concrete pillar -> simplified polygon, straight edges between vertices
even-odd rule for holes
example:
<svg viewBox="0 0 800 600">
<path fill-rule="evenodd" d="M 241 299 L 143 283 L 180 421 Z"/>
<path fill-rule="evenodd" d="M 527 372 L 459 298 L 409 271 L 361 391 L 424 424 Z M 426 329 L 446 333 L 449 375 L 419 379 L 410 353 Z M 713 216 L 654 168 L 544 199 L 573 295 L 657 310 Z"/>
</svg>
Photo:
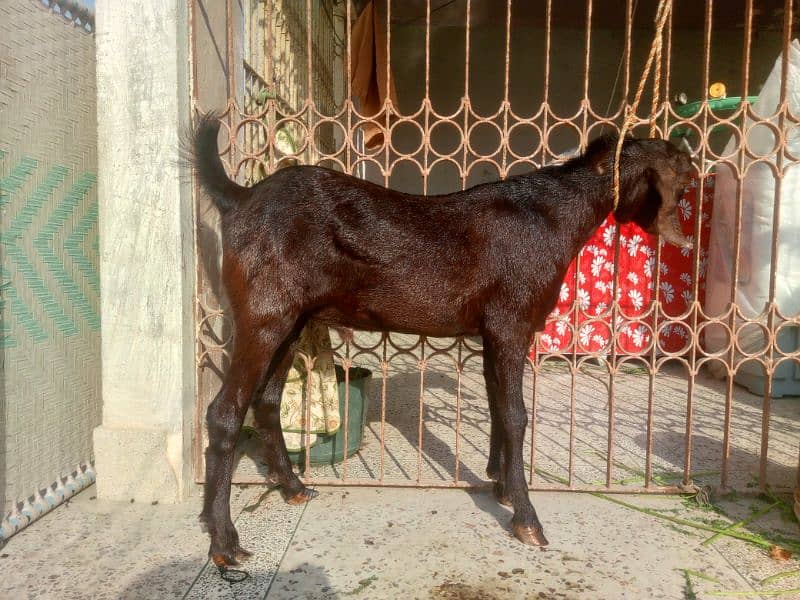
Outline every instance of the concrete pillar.
<svg viewBox="0 0 800 600">
<path fill-rule="evenodd" d="M 186 0 L 96 0 L 96 15 L 100 260 L 101 265 L 102 367 L 103 422 L 94 432 L 98 497 L 110 499 L 169 502 L 181 501 L 192 489 L 192 435 L 195 395 L 194 299 L 195 268 L 192 199 L 190 170 L 179 160 L 179 132 L 189 123 L 190 105 L 189 76 L 189 38 Z"/>
</svg>

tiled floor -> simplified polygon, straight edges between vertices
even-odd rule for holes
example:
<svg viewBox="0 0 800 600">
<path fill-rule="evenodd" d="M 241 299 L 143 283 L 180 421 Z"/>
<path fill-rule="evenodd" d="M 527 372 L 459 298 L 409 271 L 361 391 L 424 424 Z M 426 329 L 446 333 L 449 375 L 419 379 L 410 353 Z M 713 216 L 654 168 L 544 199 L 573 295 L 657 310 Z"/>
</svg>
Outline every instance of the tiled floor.
<svg viewBox="0 0 800 600">
<path fill-rule="evenodd" d="M 252 487 L 234 492 L 234 514 L 243 544 L 255 554 L 241 566 L 251 575 L 243 583 L 226 583 L 206 560 L 207 540 L 197 521 L 199 499 L 177 506 L 110 503 L 94 499 L 92 487 L 17 535 L 0 552 L 0 599 L 163 599 L 178 598 L 240 599 L 249 598 L 287 599 L 386 598 L 509 600 L 520 598 L 573 599 L 713 598 L 733 592 L 759 598 L 758 591 L 781 592 L 783 598 L 800 598 L 800 592 L 786 592 L 800 587 L 800 561 L 770 559 L 769 549 L 741 540 L 725 538 L 704 546 L 711 533 L 696 526 L 724 527 L 771 504 L 752 497 L 721 499 L 719 505 L 726 515 L 689 506 L 677 497 L 605 496 L 557 492 L 534 493 L 532 497 L 551 543 L 545 550 L 518 544 L 507 529 L 511 511 L 498 505 L 487 492 L 326 487 L 312 503 L 300 508 L 283 505 L 278 494 Z M 744 535 L 757 530 L 767 540 L 795 548 L 800 545 L 796 522 L 787 521 L 779 505 L 755 522 L 738 528 Z M 788 576 L 762 583 L 769 576 L 789 572 Z"/>
</svg>

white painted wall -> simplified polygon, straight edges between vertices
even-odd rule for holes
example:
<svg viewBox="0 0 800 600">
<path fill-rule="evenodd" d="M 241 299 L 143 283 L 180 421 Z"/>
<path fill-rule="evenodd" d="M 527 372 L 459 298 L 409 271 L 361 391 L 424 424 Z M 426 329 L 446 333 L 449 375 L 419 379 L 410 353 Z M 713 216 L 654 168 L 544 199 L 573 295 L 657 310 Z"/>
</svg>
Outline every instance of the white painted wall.
<svg viewBox="0 0 800 600">
<path fill-rule="evenodd" d="M 94 433 L 99 496 L 107 498 L 177 501 L 186 496 L 191 478 L 191 447 L 194 398 L 194 359 L 193 289 L 195 276 L 190 176 L 178 157 L 179 126 L 188 123 L 189 100 L 187 3 L 182 0 L 136 0 L 120 3 L 115 0 L 97 0 L 96 15 L 101 279 L 103 423 Z"/>
</svg>

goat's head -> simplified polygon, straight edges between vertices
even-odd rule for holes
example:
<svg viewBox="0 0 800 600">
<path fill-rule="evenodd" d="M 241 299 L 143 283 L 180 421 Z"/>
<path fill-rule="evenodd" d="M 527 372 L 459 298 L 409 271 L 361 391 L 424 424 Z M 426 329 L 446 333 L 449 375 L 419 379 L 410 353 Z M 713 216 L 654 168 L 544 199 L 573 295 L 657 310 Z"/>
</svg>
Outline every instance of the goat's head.
<svg viewBox="0 0 800 600">
<path fill-rule="evenodd" d="M 659 234 L 665 241 L 680 247 L 691 247 L 692 243 L 683 235 L 676 213 L 678 203 L 685 187 L 691 179 L 694 169 L 689 154 L 665 140 L 628 138 L 624 141 L 620 162 L 620 202 L 614 214 L 619 223 L 635 222 L 650 234 Z M 591 164 L 597 173 L 613 176 L 612 170 L 617 138 L 607 137 L 592 143 L 587 154 Z"/>
</svg>

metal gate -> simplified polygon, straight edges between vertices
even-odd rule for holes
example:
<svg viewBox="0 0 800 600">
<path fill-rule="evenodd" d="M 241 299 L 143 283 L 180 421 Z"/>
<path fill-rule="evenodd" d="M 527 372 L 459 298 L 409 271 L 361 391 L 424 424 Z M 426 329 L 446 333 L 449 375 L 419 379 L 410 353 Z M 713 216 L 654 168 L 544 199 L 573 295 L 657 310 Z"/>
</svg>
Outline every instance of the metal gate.
<svg viewBox="0 0 800 600">
<path fill-rule="evenodd" d="M 790 174 L 800 158 L 791 150 L 800 130 L 791 103 L 794 8 L 791 0 L 730 3 L 675 1 L 664 33 L 659 78 L 647 86 L 639 116 L 634 135 L 647 135 L 648 124 L 691 149 L 699 172 L 683 211 L 698 249 L 684 259 L 682 310 L 669 309 L 675 295 L 663 249 L 609 225 L 605 249 L 585 248 L 564 287 L 569 307 L 551 315 L 548 332 L 533 343 L 525 385 L 530 422 L 525 448 L 530 489 L 674 492 L 702 483 L 724 488 L 795 488 L 798 470 L 797 399 L 773 397 L 793 390 L 800 354 L 799 320 L 786 274 L 791 271 Z M 406 191 L 437 194 L 512 175 L 562 159 L 603 130 L 619 130 L 653 39 L 656 2 L 602 3 L 584 0 L 534 2 L 473 0 L 352 1 L 342 0 L 251 0 L 243 5 L 228 0 L 216 47 L 227 78 L 222 155 L 231 174 L 249 185 L 290 161 L 324 165 Z M 334 332 L 336 356 L 343 367 L 362 366 L 374 372 L 361 451 L 335 466 L 304 466 L 305 479 L 313 484 L 480 487 L 488 454 L 489 419 L 482 379 L 480 339 L 442 339 L 360 332 Z M 214 209 L 197 194 L 198 283 L 196 477 L 203 480 L 204 412 L 219 388 L 231 340 L 218 276 L 219 250 Z M 380 111 L 368 111 L 353 96 L 354 24 L 363 11 L 373 9 L 374 82 L 381 97 Z M 196 45 L 209 23 L 207 2 L 191 0 L 194 108 L 207 111 L 200 98 L 206 81 Z M 709 263 L 717 276 L 712 250 L 726 231 L 730 240 L 729 286 L 706 291 Z M 779 77 L 775 110 L 755 112 L 755 95 L 775 64 Z M 775 191 L 756 216 L 749 174 L 771 174 Z M 246 451 L 233 478 L 240 483 L 264 481 L 264 467 Z M 742 307 L 742 295 L 760 273 L 763 302 L 755 311 Z M 646 254 L 643 270 L 625 270 L 620 258 L 640 251 Z M 716 231 L 712 210 L 733 214 L 733 229 Z M 760 248 L 749 227 L 756 217 L 769 221 Z M 587 302 L 592 284 L 610 295 L 608 304 Z M 626 300 L 619 292 L 641 278 L 642 287 Z M 611 279 L 590 281 L 594 261 Z M 345 385 L 344 430 L 348 430 L 350 393 Z M 754 135 L 767 132 L 769 146 L 755 148 Z M 369 123 L 381 136 L 372 148 L 367 142 Z M 683 340 L 679 347 L 663 341 L 670 334 Z"/>
</svg>

